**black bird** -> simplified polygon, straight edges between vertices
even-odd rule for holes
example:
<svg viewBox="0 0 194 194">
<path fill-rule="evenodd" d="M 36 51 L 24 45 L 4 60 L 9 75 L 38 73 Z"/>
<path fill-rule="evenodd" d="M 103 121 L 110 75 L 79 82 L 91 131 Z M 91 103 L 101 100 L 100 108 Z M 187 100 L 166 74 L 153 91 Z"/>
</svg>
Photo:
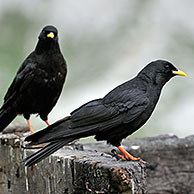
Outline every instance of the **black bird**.
<svg viewBox="0 0 194 194">
<path fill-rule="evenodd" d="M 53 26 L 45 26 L 39 35 L 39 39 L 35 49 L 24 61 L 20 67 L 4 98 L 4 102 L 0 110 L 0 132 L 19 114 L 23 114 L 24 118 L 26 119 L 30 129 L 31 133 L 33 133 L 29 119 L 31 114 L 39 114 L 40 118 L 44 121 L 49 125 L 47 120 L 48 115 L 52 109 L 55 105 L 61 93 L 62 89 L 66 76 L 67 71 L 66 67 L 66 63 L 64 58 L 60 50 L 58 39 L 58 33 L 57 29 Z"/>
<path fill-rule="evenodd" d="M 127 159 L 143 161 L 138 158 L 135 158 L 127 152 L 121 147 L 121 143 L 122 139 L 130 135 L 141 127 L 150 117 L 158 101 L 162 89 L 166 82 L 176 75 L 186 76 L 186 74 L 175 67 L 169 62 L 161 60 L 157 60 L 150 63 L 138 73 L 136 77 L 120 85 L 107 94 L 104 98 L 94 100 L 87 103 L 72 112 L 70 116 L 60 120 L 45 129 L 38 132 L 33 135 L 27 137 L 25 140 L 30 142 L 28 146 L 36 145 L 44 143 L 50 143 L 43 148 L 25 159 L 24 160 L 25 166 L 30 166 L 40 161 L 56 151 L 68 143 L 76 139 L 94 135 L 97 141 L 101 140 L 105 140 L 109 143 L 118 148 Z"/>
</svg>

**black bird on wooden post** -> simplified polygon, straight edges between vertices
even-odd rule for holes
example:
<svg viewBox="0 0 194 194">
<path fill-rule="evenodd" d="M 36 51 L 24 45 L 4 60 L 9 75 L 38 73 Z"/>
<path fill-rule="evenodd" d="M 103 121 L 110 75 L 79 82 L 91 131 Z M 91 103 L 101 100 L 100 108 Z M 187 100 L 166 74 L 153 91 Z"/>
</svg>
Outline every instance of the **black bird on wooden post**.
<svg viewBox="0 0 194 194">
<path fill-rule="evenodd" d="M 33 135 L 27 137 L 25 140 L 30 142 L 27 146 L 39 145 L 37 144 L 48 143 L 45 147 L 23 160 L 26 166 L 30 166 L 40 161 L 70 142 L 76 139 L 94 135 L 97 141 L 101 140 L 105 140 L 114 146 L 116 146 L 127 159 L 138 160 L 144 163 L 140 158 L 136 158 L 131 155 L 121 147 L 121 141 L 128 136 L 140 128 L 150 117 L 158 101 L 162 88 L 170 79 L 176 75 L 186 76 L 186 74 L 178 69 L 169 62 L 161 60 L 157 60 L 150 63 L 138 73 L 136 77 L 122 84 L 111 91 L 103 98 L 94 100 L 87 103 L 72 112 L 70 116 L 60 120 L 45 129 L 38 132 Z"/>
<path fill-rule="evenodd" d="M 47 116 L 55 105 L 61 93 L 62 89 L 66 76 L 67 71 L 66 64 L 65 60 L 60 50 L 58 39 L 58 33 L 57 29 L 53 25 L 44 27 L 39 36 L 39 40 L 34 51 L 26 58 L 20 67 L 4 98 L 4 102 L 0 110 L 0 131 L 2 131 L 18 114 L 22 114 L 27 121 L 31 134 L 33 131 L 29 120 L 31 114 L 38 114 L 42 120 L 46 122 L 47 125 L 49 125 Z"/>
</svg>

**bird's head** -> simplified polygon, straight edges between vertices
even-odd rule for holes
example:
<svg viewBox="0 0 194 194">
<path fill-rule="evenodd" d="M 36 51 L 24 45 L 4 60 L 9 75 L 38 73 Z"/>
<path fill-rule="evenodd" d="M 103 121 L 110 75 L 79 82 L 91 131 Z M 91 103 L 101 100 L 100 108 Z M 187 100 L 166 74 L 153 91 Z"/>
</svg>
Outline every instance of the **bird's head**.
<svg viewBox="0 0 194 194">
<path fill-rule="evenodd" d="M 171 63 L 167 61 L 163 60 L 157 60 L 150 63 L 144 68 L 140 72 L 137 76 L 144 77 L 149 81 L 149 80 L 153 82 L 154 84 L 163 86 L 163 85 L 173 77 L 177 75 L 182 76 L 186 76 L 186 75 L 183 71 L 179 70 Z"/>
<path fill-rule="evenodd" d="M 39 36 L 39 40 L 53 41 L 58 40 L 58 33 L 57 29 L 53 26 L 49 25 L 50 26 L 45 26 L 42 30 Z"/>
</svg>

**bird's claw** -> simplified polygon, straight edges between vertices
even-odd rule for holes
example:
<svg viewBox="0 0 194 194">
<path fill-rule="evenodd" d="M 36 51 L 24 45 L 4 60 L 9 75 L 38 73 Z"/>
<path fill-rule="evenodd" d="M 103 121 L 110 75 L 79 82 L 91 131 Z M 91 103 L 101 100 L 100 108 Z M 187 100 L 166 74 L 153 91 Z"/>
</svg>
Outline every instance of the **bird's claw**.
<svg viewBox="0 0 194 194">
<path fill-rule="evenodd" d="M 126 158 L 122 155 L 117 153 L 115 149 L 111 150 L 111 151 L 113 155 L 111 156 L 114 157 L 118 160 L 126 160 Z"/>
<path fill-rule="evenodd" d="M 126 160 L 131 161 L 131 160 L 134 161 L 138 161 L 144 164 L 146 164 L 146 162 L 140 158 L 141 157 L 131 159 L 126 157 L 125 156 Z"/>
<path fill-rule="evenodd" d="M 125 160 L 130 161 L 138 161 L 144 164 L 147 163 L 140 158 L 141 157 L 135 158 L 135 157 L 132 159 L 125 156 L 117 153 L 115 149 L 114 149 L 110 151 L 114 154 L 112 156 L 116 158 L 118 160 L 122 160 L 127 161 Z"/>
</svg>

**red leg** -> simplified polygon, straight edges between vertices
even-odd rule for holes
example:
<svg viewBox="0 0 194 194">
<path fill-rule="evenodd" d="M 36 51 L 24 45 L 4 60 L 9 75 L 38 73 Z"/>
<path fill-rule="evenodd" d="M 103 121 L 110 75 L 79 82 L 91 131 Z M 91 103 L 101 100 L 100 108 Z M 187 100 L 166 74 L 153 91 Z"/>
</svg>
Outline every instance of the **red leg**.
<svg viewBox="0 0 194 194">
<path fill-rule="evenodd" d="M 32 129 L 31 124 L 29 120 L 30 119 L 27 119 L 27 123 L 29 127 L 29 129 L 32 135 L 33 133 L 34 135 L 34 131 Z"/>
<path fill-rule="evenodd" d="M 117 147 L 120 151 L 127 159 L 136 160 L 137 160 L 145 164 L 146 162 L 140 159 L 141 158 L 136 158 L 134 157 L 130 154 L 123 148 L 120 146 Z"/>
<path fill-rule="evenodd" d="M 45 120 L 45 123 L 49 126 L 50 126 L 49 122 L 47 121 L 49 120 Z"/>
</svg>

